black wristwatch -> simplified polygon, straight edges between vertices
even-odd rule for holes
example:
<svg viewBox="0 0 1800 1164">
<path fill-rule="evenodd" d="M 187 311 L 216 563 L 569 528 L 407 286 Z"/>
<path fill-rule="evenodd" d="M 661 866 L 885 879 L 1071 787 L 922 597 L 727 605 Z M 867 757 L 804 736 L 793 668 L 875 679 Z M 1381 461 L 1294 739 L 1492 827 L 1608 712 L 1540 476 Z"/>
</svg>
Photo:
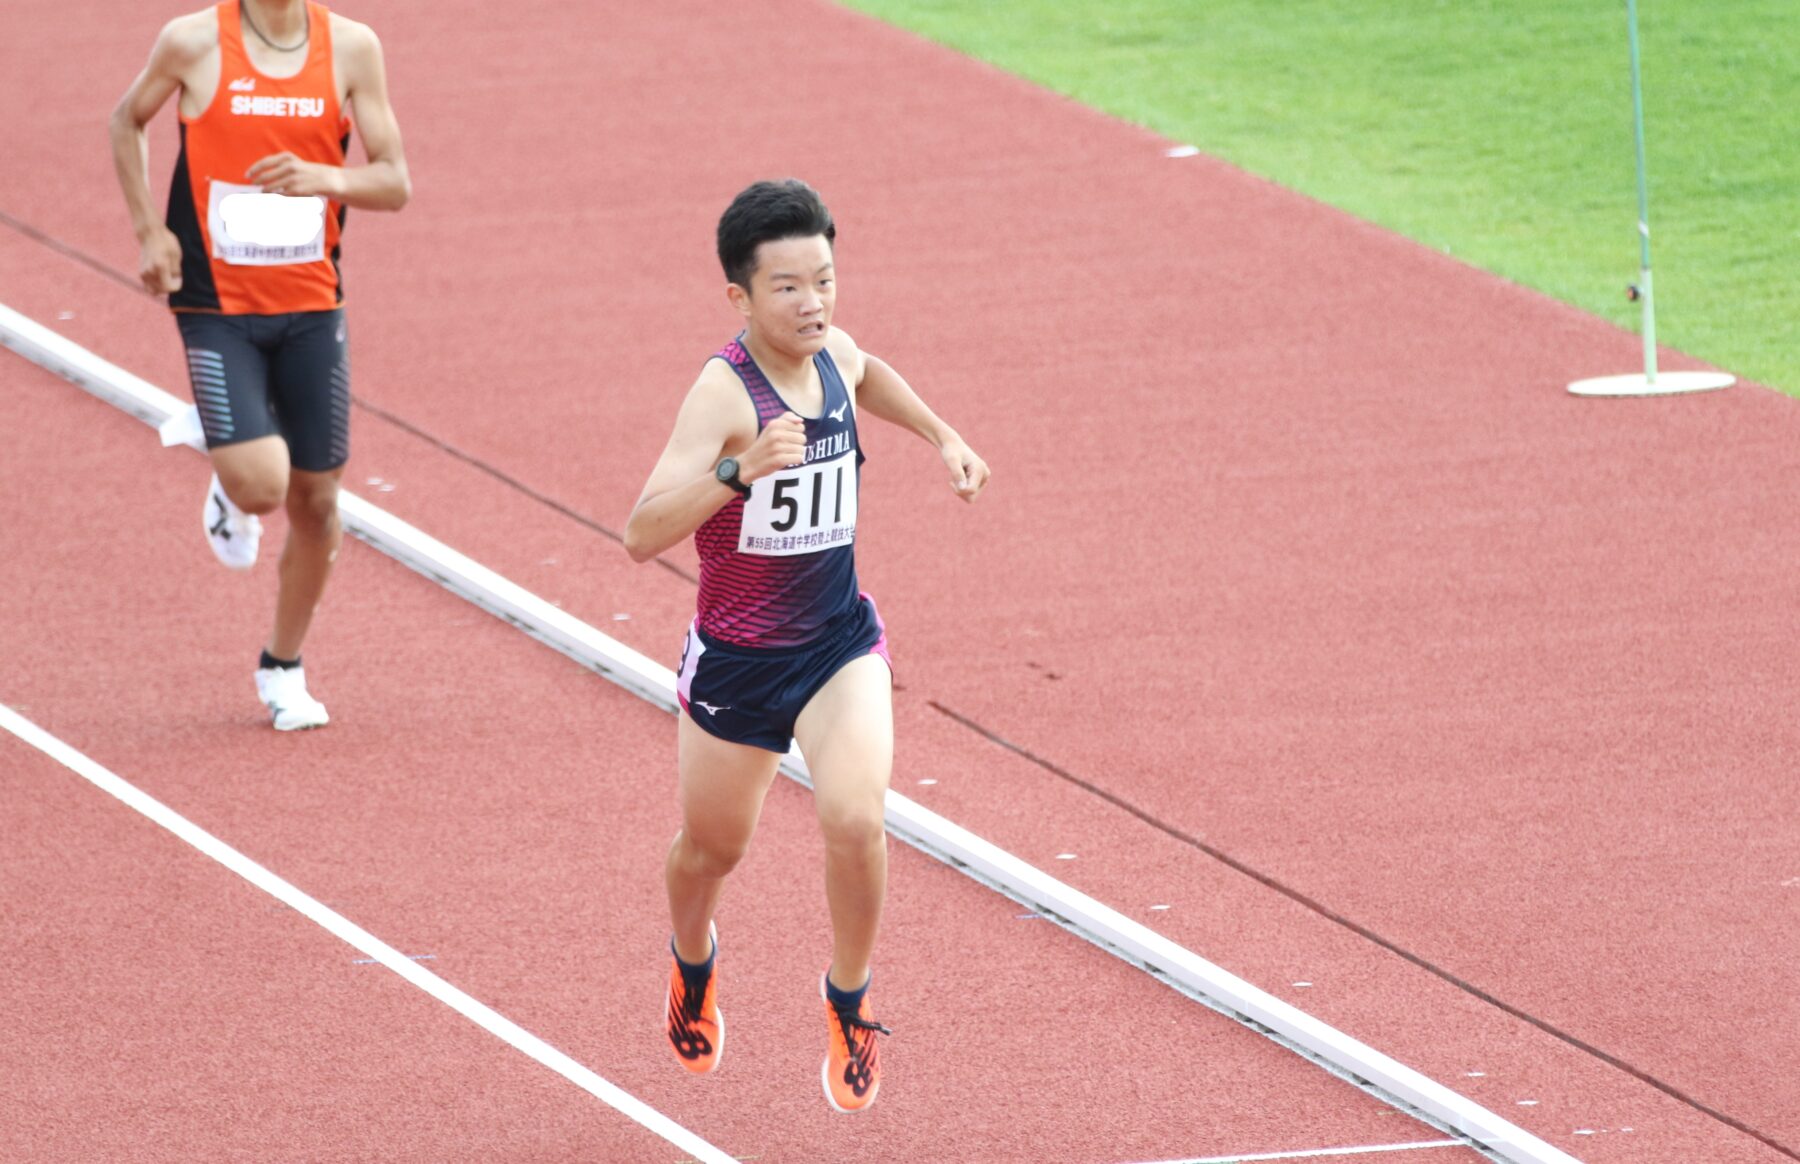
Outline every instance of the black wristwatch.
<svg viewBox="0 0 1800 1164">
<path fill-rule="evenodd" d="M 746 497 L 750 496 L 752 492 L 751 486 L 743 482 L 739 476 L 739 465 L 735 458 L 725 457 L 717 465 L 715 469 L 716 479 Z"/>
</svg>

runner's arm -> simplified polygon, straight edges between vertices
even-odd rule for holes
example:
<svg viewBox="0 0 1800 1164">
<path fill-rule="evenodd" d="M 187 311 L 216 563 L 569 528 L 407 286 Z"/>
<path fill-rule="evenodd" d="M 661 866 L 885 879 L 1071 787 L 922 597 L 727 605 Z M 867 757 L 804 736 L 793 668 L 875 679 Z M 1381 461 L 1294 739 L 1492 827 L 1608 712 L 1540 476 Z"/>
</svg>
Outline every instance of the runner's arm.
<svg viewBox="0 0 1800 1164">
<path fill-rule="evenodd" d="M 181 289 L 181 254 L 179 242 L 166 226 L 155 204 L 149 185 L 149 153 L 146 127 L 169 98 L 180 90 L 183 76 L 210 48 L 213 37 L 191 16 L 172 21 L 159 33 L 148 62 L 118 102 L 108 121 L 114 165 L 140 248 L 139 276 L 148 291 L 160 295 Z"/>
<path fill-rule="evenodd" d="M 720 361 L 709 361 L 684 401 L 669 440 L 627 522 L 624 537 L 625 548 L 635 562 L 649 561 L 693 534 L 706 520 L 737 496 L 733 489 L 717 479 L 714 470 L 721 457 L 732 454 L 740 461 L 739 478 L 745 485 L 786 465 L 800 462 L 804 455 L 804 422 L 789 412 L 756 432 L 756 411 L 731 370 Z"/>
<path fill-rule="evenodd" d="M 955 492 L 967 501 L 974 501 L 988 482 L 991 474 L 986 462 L 966 444 L 957 432 L 935 414 L 899 374 L 878 357 L 862 352 L 861 361 L 862 376 L 857 393 L 857 407 L 879 418 L 911 431 L 936 446 L 950 475 L 950 483 Z"/>
<path fill-rule="evenodd" d="M 286 151 L 260 159 L 247 173 L 247 179 L 268 191 L 288 195 L 323 195 L 353 208 L 375 210 L 400 210 L 410 198 L 411 185 L 397 121 L 389 101 L 382 49 L 376 34 L 365 25 L 333 15 L 332 22 L 333 45 L 340 45 L 346 80 L 346 101 L 353 109 L 355 123 L 369 161 L 365 165 L 340 167 L 302 161 Z"/>
</svg>

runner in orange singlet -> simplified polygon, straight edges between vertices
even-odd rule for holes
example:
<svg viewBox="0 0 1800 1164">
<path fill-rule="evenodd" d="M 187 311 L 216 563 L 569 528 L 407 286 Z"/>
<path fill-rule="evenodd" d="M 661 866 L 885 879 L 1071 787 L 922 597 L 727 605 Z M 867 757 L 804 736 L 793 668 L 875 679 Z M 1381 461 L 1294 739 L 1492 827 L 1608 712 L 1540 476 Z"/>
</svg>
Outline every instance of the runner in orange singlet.
<svg viewBox="0 0 1800 1164">
<path fill-rule="evenodd" d="M 191 383 L 214 470 L 203 521 L 213 552 L 229 567 L 248 570 L 257 556 L 261 515 L 284 505 L 290 520 L 273 627 L 255 673 L 257 691 L 278 730 L 323 726 L 330 717 L 307 690 L 299 652 L 342 540 L 336 495 L 349 450 L 349 362 L 338 257 L 346 207 L 398 210 L 411 194 L 398 127 L 388 100 L 380 42 L 369 28 L 306 0 L 229 0 L 170 22 L 159 35 L 148 64 L 121 99 L 110 121 L 115 165 L 140 245 L 140 277 L 150 293 L 168 296 L 187 350 Z M 146 125 L 177 92 L 182 142 L 164 219 L 157 216 L 149 189 Z M 347 164 L 352 114 L 368 162 Z"/>
</svg>

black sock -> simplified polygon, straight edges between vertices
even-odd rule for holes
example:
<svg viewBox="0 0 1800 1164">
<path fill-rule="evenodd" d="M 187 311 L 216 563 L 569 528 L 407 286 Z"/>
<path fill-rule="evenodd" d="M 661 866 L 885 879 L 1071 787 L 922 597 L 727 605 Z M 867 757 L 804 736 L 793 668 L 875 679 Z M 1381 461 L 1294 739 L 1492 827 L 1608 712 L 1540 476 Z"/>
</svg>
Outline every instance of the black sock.
<svg viewBox="0 0 1800 1164">
<path fill-rule="evenodd" d="M 825 986 L 828 1000 L 834 1008 L 852 1013 L 857 1013 L 872 979 L 872 973 L 869 980 L 865 980 L 863 986 L 853 991 L 844 991 L 837 987 L 827 975 Z"/>
<path fill-rule="evenodd" d="M 261 652 L 258 669 L 295 669 L 301 667 L 301 659 L 297 657 L 291 661 L 278 659 L 266 649 Z"/>
<path fill-rule="evenodd" d="M 707 959 L 701 964 L 691 964 L 682 959 L 675 949 L 673 937 L 669 945 L 682 975 L 687 991 L 691 994 L 696 994 L 704 989 L 713 972 L 717 951 L 716 938 Z"/>
</svg>

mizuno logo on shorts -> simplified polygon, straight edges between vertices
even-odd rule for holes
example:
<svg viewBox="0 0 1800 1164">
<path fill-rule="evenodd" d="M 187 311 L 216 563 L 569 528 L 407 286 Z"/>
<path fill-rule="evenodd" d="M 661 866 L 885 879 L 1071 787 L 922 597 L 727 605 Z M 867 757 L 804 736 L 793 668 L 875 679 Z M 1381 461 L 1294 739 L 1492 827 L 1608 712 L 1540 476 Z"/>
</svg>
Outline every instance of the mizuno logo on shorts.
<svg viewBox="0 0 1800 1164">
<path fill-rule="evenodd" d="M 731 710 L 730 705 L 715 706 L 701 701 L 695 701 L 696 705 L 706 710 L 709 715 L 715 715 L 722 710 Z"/>
</svg>

